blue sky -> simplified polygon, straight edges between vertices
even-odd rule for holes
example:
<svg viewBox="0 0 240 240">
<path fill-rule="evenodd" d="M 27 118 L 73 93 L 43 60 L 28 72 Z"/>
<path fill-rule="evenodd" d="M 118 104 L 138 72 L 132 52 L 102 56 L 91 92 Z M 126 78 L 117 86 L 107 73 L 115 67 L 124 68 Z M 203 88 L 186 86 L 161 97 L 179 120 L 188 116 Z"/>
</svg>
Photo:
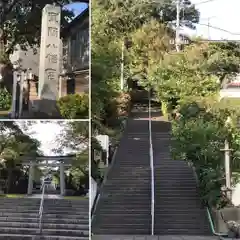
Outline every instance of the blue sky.
<svg viewBox="0 0 240 240">
<path fill-rule="evenodd" d="M 88 4 L 84 3 L 76 2 L 78 3 L 74 2 L 76 3 L 69 4 L 64 7 L 70 10 L 73 10 L 75 14 L 75 16 L 77 16 L 88 7 Z"/>
<path fill-rule="evenodd" d="M 222 39 L 235 40 L 240 40 L 240 24 L 239 26 L 240 18 L 240 0 L 209 0 L 211 1 L 205 0 L 191 0 L 192 3 L 196 4 L 196 8 L 200 11 L 201 15 L 200 16 L 200 21 L 196 31 L 186 31 L 195 35 L 201 36 L 201 35 L 207 38 L 209 36 L 211 40 L 218 40 Z M 226 30 L 233 33 L 237 33 L 238 34 L 233 34 L 218 30 L 209 27 L 209 32 L 207 27 L 199 24 L 208 24 L 208 17 L 210 22 L 210 25 Z"/>
</svg>

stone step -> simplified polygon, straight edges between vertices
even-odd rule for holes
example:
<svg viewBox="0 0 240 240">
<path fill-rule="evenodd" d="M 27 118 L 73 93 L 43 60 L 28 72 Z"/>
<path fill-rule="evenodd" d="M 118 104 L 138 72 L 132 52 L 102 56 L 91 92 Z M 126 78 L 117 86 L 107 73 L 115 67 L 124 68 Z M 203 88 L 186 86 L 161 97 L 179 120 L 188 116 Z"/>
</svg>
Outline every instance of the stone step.
<svg viewBox="0 0 240 240">
<path fill-rule="evenodd" d="M 156 204 L 158 204 L 158 207 L 155 207 L 155 209 L 160 209 L 164 207 L 164 208 L 169 209 L 167 208 L 182 209 L 190 209 L 188 210 L 197 209 L 195 208 L 200 209 L 201 207 L 200 203 L 199 201 L 191 202 L 187 202 L 187 203 L 183 201 L 177 201 L 176 199 L 176 202 L 169 203 L 160 201 Z M 162 207 L 159 207 L 160 206 Z"/>
<path fill-rule="evenodd" d="M 32 201 L 34 202 L 29 201 L 31 202 L 12 201 L 14 202 L 2 201 L 0 199 L 0 205 L 3 206 L 1 205 L 8 206 L 14 206 L 16 203 L 17 202 L 17 206 L 35 206 L 39 207 L 40 206 L 40 202 L 41 201 L 37 202 Z M 80 208 L 88 207 L 89 205 L 89 201 L 88 204 L 77 203 L 73 204 L 68 204 L 62 203 L 64 204 L 58 203 L 50 203 L 44 202 L 44 206 L 55 207 L 82 207 Z"/>
<path fill-rule="evenodd" d="M 58 204 L 56 203 L 65 204 L 71 204 L 78 203 L 76 204 L 83 203 L 88 204 L 88 199 L 87 197 L 85 198 L 77 198 L 69 200 L 70 199 L 58 198 L 60 199 L 56 198 L 45 198 L 44 202 L 49 203 Z M 24 202 L 41 202 L 41 199 L 39 198 L 30 197 L 12 198 L 8 198 L 2 197 L 1 199 L 0 197 L 0 202 L 17 202 L 15 201 Z"/>
<path fill-rule="evenodd" d="M 136 188 L 140 187 L 139 182 L 138 183 L 136 182 L 132 182 L 130 183 L 126 181 L 122 181 L 120 182 L 119 180 L 119 183 L 116 188 L 116 180 L 113 179 L 109 180 L 108 178 L 108 180 L 104 185 L 105 188 L 111 187 L 115 187 L 116 190 L 119 187 L 136 187 Z M 148 185 L 150 181 L 151 180 L 147 179 L 143 181 L 141 179 L 141 184 L 145 184 L 144 185 L 143 187 L 147 188 L 147 186 L 150 190 L 151 186 Z"/>
<path fill-rule="evenodd" d="M 94 234 L 98 235 L 151 235 L 151 225 L 140 228 L 132 228 L 131 225 L 128 225 L 128 226 L 123 229 L 123 228 L 114 227 L 112 228 L 107 227 L 103 227 L 96 229 L 94 229 Z"/>
<path fill-rule="evenodd" d="M 118 212 L 117 217 L 123 218 L 124 217 L 138 219 L 143 219 L 143 217 L 150 216 L 151 214 L 151 212 L 148 213 L 150 214 L 143 214 L 139 212 L 135 213 L 129 212 L 121 212 L 123 213 L 119 213 Z M 104 213 L 104 211 L 101 215 L 101 218 L 107 218 L 105 219 L 113 217 L 116 218 L 116 214 L 110 213 Z"/>
<path fill-rule="evenodd" d="M 125 209 L 113 208 L 115 209 L 111 208 L 102 208 L 97 211 L 100 213 L 104 213 L 108 214 L 112 213 L 116 214 L 121 213 L 119 214 L 124 213 L 127 211 Z M 133 214 L 137 213 L 146 214 L 148 215 L 149 212 L 149 214 L 151 213 L 151 209 L 149 205 L 149 208 L 145 208 L 140 210 L 136 208 L 129 209 L 127 210 L 128 214 L 132 213 Z"/>
<path fill-rule="evenodd" d="M 45 218 L 44 216 L 43 221 L 43 223 L 47 223 L 62 224 L 87 224 L 89 223 L 89 219 L 75 219 L 61 218 L 63 219 L 55 218 Z M 39 221 L 39 217 L 32 218 L 26 217 L 22 218 L 16 217 L 0 217 L 0 222 L 19 222 L 38 223 Z"/>
<path fill-rule="evenodd" d="M 169 179 L 170 179 L 175 176 L 176 178 L 175 174 L 178 174 L 178 178 L 180 176 L 184 178 L 185 174 L 186 176 L 186 178 L 192 176 L 193 176 L 193 172 L 192 169 L 184 168 L 178 169 L 180 168 L 173 169 L 175 168 L 168 168 L 162 167 L 162 169 L 154 169 L 155 176 L 156 175 L 160 176 L 165 175 L 167 175 Z"/>
<path fill-rule="evenodd" d="M 122 197 L 127 200 L 128 199 L 137 199 L 141 200 L 146 199 L 148 199 L 152 196 L 148 193 L 150 192 L 143 192 L 146 194 L 140 193 L 134 194 L 134 195 L 131 193 L 124 193 L 124 194 L 120 192 L 112 194 L 111 192 L 107 191 L 105 192 L 100 196 L 104 198 L 109 197 L 114 197 L 114 198 L 118 197 L 120 200 Z"/>
<path fill-rule="evenodd" d="M 42 229 L 42 234 L 45 235 L 70 236 L 80 237 L 81 236 L 88 236 L 89 232 L 88 230 L 80 230 L 62 229 Z M 7 227 L 3 227 L 5 228 L 0 227 L 0 233 L 10 234 L 8 233 L 15 234 L 29 234 L 31 235 L 38 234 L 39 230 L 39 228 L 25 228 Z"/>
<path fill-rule="evenodd" d="M 58 214 L 60 213 L 55 214 L 51 214 L 45 213 L 44 216 L 44 218 L 55 218 L 62 219 L 66 218 L 73 219 L 77 218 L 77 219 L 81 218 L 82 219 L 89 219 L 89 214 L 81 214 L 83 215 L 75 214 Z M 22 218 L 29 217 L 37 217 L 40 215 L 37 213 L 12 213 L 6 212 L 8 213 L 2 212 L 0 212 L 0 217 L 18 217 Z"/>
<path fill-rule="evenodd" d="M 80 237 L 62 236 L 55 236 L 47 235 L 43 236 L 35 235 L 31 235 L 13 234 L 4 234 L 0 233 L 0 240 L 89 240 L 89 237 Z"/>
<path fill-rule="evenodd" d="M 49 212 L 88 212 L 85 206 L 84 208 L 82 207 L 58 207 L 50 206 L 52 207 L 46 206 L 44 206 L 44 211 Z M 7 212 L 14 211 L 21 211 L 25 210 L 30 211 L 39 211 L 40 207 L 38 206 L 12 206 L 12 207 L 9 205 L 1 205 L 0 208 L 0 212 L 7 211 Z"/>
<path fill-rule="evenodd" d="M 131 215 L 129 215 L 125 218 L 124 219 L 124 223 L 126 223 L 130 224 L 136 222 L 140 224 L 141 223 L 147 224 L 151 224 L 151 218 L 146 218 L 146 216 L 144 215 L 139 215 L 135 216 Z M 108 218 L 104 217 L 105 215 L 103 216 L 96 217 L 92 220 L 95 221 L 100 222 L 102 224 L 116 224 L 114 220 L 115 220 L 120 217 L 121 218 L 125 217 L 125 215 L 108 215 Z"/>
<path fill-rule="evenodd" d="M 100 204 L 99 202 L 100 206 L 101 206 L 108 209 L 109 208 L 113 207 L 115 205 L 119 205 L 119 209 L 132 209 L 133 207 L 133 206 L 139 209 L 140 207 L 140 209 L 143 208 L 150 207 L 151 205 L 151 203 L 149 202 L 136 202 L 135 204 L 133 203 L 127 203 L 123 205 L 120 204 L 123 202 L 114 202 L 111 204 L 112 203 L 106 204 L 105 202 L 101 202 Z"/>
<path fill-rule="evenodd" d="M 205 229 L 198 228 L 197 226 L 194 228 L 177 229 L 173 228 L 169 227 L 170 228 L 159 228 L 154 232 L 158 235 L 175 235 L 179 236 L 183 235 L 194 236 L 198 235 L 201 236 L 207 235 L 205 236 L 212 236 L 212 235 L 207 228 Z M 195 238 L 191 239 L 193 240 Z"/>
<path fill-rule="evenodd" d="M 83 213 L 83 211 L 78 211 L 77 208 L 74 212 L 74 209 L 64 210 L 53 210 L 43 209 L 43 213 L 46 214 L 55 214 L 68 215 L 72 214 L 77 215 L 84 215 L 89 213 L 89 212 L 86 208 Z M 34 213 L 38 214 L 39 210 L 39 209 L 34 210 L 30 209 L 21 208 L 19 209 L 12 209 L 8 208 L 10 209 L 4 209 L 4 210 L 0 211 L 0 217 L 2 212 L 3 211 L 5 212 L 3 213 L 25 213 L 34 214 Z"/>
<path fill-rule="evenodd" d="M 155 214 L 155 218 L 159 223 L 160 225 L 161 221 L 168 220 L 170 225 L 171 225 L 171 222 L 174 218 L 174 221 L 180 221 L 185 218 L 186 219 L 192 219 L 192 223 L 195 223 L 200 221 L 205 222 L 206 219 L 205 214 L 199 214 L 195 211 L 185 212 L 185 214 L 175 214 L 171 212 L 172 213 L 166 213 L 168 212 L 167 209 L 165 214 L 163 214 L 156 212 Z"/>
<path fill-rule="evenodd" d="M 106 190 L 112 193 L 110 194 L 119 193 L 125 194 L 127 192 L 128 194 L 132 192 L 132 193 L 136 194 L 134 193 L 146 193 L 151 192 L 151 189 L 149 189 L 149 185 L 147 188 L 136 189 L 138 188 L 130 186 L 128 187 L 122 186 L 118 186 L 118 188 L 117 190 L 115 186 L 115 188 L 113 187 L 109 187 L 105 188 L 105 190 L 108 189 Z"/>
<path fill-rule="evenodd" d="M 144 206 L 152 204 L 148 201 L 139 201 L 139 199 L 131 199 L 133 200 L 129 200 L 123 205 L 126 206 Z M 118 205 L 122 205 L 123 202 L 121 200 L 117 199 L 111 199 L 107 198 L 109 199 L 104 200 L 106 199 L 100 199 L 99 202 L 100 205 L 103 205 L 107 207 L 110 204 Z M 150 198 L 147 199 L 150 200 Z"/>
<path fill-rule="evenodd" d="M 43 223 L 42 225 L 43 229 L 58 229 L 75 230 L 87 230 L 89 229 L 89 225 L 76 223 L 75 224 L 71 224 L 67 223 L 68 224 L 49 223 Z M 30 222 L 0 222 L 0 228 L 5 227 L 10 227 L 8 226 L 19 228 L 37 228 L 39 227 L 39 223 L 38 222 L 34 223 Z"/>
<path fill-rule="evenodd" d="M 141 183 L 149 184 L 147 183 L 151 182 L 150 176 L 141 178 L 136 176 L 132 176 L 128 175 L 130 176 L 108 176 L 107 180 L 108 184 L 113 184 L 111 185 L 116 184 L 131 185 L 135 185 L 141 181 Z M 128 180 L 125 179 L 127 178 Z"/>
<path fill-rule="evenodd" d="M 105 200 L 109 200 L 110 201 L 106 204 L 111 204 L 111 199 L 113 203 L 120 202 L 120 204 L 122 204 L 128 202 L 132 204 L 145 203 L 143 204 L 148 203 L 152 202 L 151 201 L 151 198 L 149 193 L 149 196 L 144 196 L 146 197 L 142 196 L 143 197 L 139 198 L 132 196 L 132 197 L 130 196 L 126 198 L 124 196 L 120 196 L 116 195 L 117 196 L 100 197 L 99 203 L 103 201 L 105 202 Z"/>
</svg>

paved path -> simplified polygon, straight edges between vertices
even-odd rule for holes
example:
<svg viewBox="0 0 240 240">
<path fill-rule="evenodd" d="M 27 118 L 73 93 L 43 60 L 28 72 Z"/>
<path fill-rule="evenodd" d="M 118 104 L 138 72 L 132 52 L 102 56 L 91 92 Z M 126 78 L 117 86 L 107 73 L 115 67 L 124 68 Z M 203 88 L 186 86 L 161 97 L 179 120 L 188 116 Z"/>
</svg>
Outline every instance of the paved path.
<svg viewBox="0 0 240 240">
<path fill-rule="evenodd" d="M 123 236 L 117 235 L 119 236 L 113 235 L 94 235 L 96 236 L 92 236 L 91 240 L 219 240 L 219 238 L 218 237 L 210 236 L 212 237 L 204 236 L 174 236 L 170 235 L 160 236 L 131 236 L 127 235 Z"/>
</svg>

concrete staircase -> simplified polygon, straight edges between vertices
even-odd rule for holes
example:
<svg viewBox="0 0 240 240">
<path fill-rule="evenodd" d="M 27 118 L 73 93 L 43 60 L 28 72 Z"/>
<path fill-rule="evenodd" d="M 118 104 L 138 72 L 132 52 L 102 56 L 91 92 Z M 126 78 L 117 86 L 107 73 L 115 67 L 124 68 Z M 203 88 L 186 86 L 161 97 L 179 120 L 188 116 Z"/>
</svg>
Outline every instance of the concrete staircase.
<svg viewBox="0 0 240 240">
<path fill-rule="evenodd" d="M 109 172 L 107 179 L 103 186 L 101 193 L 92 222 L 92 233 L 95 235 L 125 235 L 129 234 L 134 235 L 151 234 L 151 185 L 149 157 L 149 146 L 148 129 L 147 112 L 145 112 L 135 106 L 129 119 L 118 149 L 112 167 Z"/>
<path fill-rule="evenodd" d="M 138 238 L 145 239 L 144 235 L 151 235 L 151 178 L 149 152 L 148 119 L 147 106 L 143 104 L 139 109 L 135 106 L 127 124 L 125 132 L 120 142 L 120 145 L 117 151 L 115 160 L 110 170 L 106 181 L 103 185 L 101 193 L 93 219 L 92 224 L 93 239 L 109 239 L 109 235 L 142 235 Z M 183 161 L 175 161 L 171 159 L 170 148 L 171 126 L 169 122 L 164 120 L 159 111 L 160 107 L 153 107 L 152 120 L 152 130 L 155 173 L 155 234 L 156 239 L 179 239 L 187 235 L 189 239 L 215 239 L 211 233 L 206 211 L 201 205 L 200 198 L 198 194 L 196 181 L 192 169 Z M 129 236 L 125 239 L 134 239 Z"/>
<path fill-rule="evenodd" d="M 47 239 L 52 240 L 85 240 L 89 239 L 89 199 L 75 200 L 53 199 L 45 199 L 44 207 L 42 236 L 39 236 L 39 217 L 38 215 L 40 203 L 40 199 L 30 198 L 22 198 L 16 199 L 4 198 L 0 198 L 0 239 L 5 240 L 26 240 L 30 239 L 41 240 Z"/>
<path fill-rule="evenodd" d="M 198 194 L 196 181 L 192 170 L 185 161 L 173 160 L 171 158 L 170 149 L 171 127 L 169 122 L 165 121 L 161 116 L 160 112 L 156 112 L 154 116 L 159 116 L 156 121 L 152 121 L 153 143 L 154 152 L 155 178 L 155 235 L 180 235 L 211 236 L 210 225 L 208 221 L 206 210 L 201 205 L 200 198 Z"/>
</svg>

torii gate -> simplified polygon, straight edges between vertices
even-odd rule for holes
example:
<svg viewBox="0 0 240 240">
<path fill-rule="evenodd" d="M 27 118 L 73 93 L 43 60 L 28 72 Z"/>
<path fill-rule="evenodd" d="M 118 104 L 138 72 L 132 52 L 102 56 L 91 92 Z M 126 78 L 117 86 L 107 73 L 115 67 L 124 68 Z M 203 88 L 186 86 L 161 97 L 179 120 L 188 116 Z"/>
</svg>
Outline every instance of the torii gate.
<svg viewBox="0 0 240 240">
<path fill-rule="evenodd" d="M 65 166 L 72 166 L 72 161 L 75 159 L 76 155 L 69 155 L 67 156 L 49 156 L 31 157 L 27 156 L 27 157 L 22 156 L 23 161 L 22 162 L 23 165 L 29 165 L 29 172 L 28 185 L 28 189 L 27 194 L 30 195 L 32 194 L 33 188 L 34 170 L 35 166 L 46 167 L 44 166 L 56 167 L 60 167 L 60 192 L 63 197 L 65 194 L 65 179 L 64 172 Z"/>
</svg>

